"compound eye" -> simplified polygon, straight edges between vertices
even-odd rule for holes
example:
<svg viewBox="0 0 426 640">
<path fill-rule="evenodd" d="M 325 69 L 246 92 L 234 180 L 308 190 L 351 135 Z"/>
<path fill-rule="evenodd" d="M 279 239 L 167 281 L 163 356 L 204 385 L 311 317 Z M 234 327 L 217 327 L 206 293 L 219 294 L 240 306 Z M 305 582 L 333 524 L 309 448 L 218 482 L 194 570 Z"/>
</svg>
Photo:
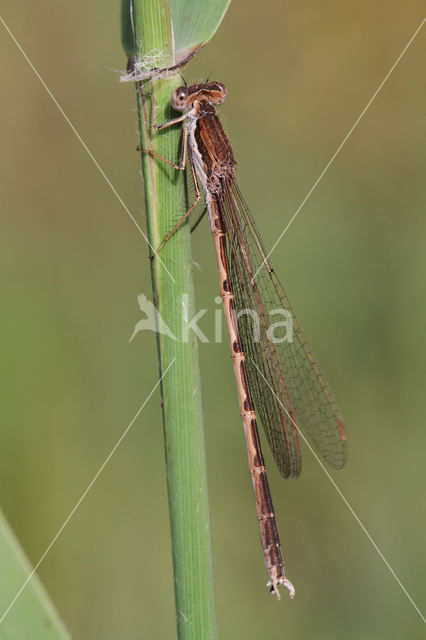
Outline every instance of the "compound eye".
<svg viewBox="0 0 426 640">
<path fill-rule="evenodd" d="M 227 96 L 227 90 L 224 84 L 220 82 L 213 82 L 208 85 L 209 89 L 212 93 L 212 103 L 216 105 L 222 104 L 225 100 Z"/>
<path fill-rule="evenodd" d="M 178 88 L 173 92 L 171 102 L 173 108 L 177 111 L 184 111 L 187 106 L 189 93 L 187 87 L 182 86 Z"/>
</svg>

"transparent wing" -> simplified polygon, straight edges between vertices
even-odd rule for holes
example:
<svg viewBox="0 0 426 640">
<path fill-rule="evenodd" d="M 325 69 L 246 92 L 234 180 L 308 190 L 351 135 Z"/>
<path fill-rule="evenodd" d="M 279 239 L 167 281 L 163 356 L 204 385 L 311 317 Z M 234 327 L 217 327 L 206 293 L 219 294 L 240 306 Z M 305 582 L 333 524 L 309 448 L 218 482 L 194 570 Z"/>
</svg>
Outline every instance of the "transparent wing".
<svg viewBox="0 0 426 640">
<path fill-rule="evenodd" d="M 247 375 L 255 407 L 280 472 L 285 477 L 296 477 L 300 474 L 301 464 L 299 431 L 310 439 L 322 458 L 331 466 L 338 469 L 344 465 L 347 456 L 345 431 L 342 418 L 329 386 L 297 320 L 287 297 L 269 262 L 253 219 L 235 181 L 228 181 L 223 184 L 223 193 L 217 196 L 218 207 L 227 233 L 228 256 L 241 340 L 246 356 Z"/>
</svg>

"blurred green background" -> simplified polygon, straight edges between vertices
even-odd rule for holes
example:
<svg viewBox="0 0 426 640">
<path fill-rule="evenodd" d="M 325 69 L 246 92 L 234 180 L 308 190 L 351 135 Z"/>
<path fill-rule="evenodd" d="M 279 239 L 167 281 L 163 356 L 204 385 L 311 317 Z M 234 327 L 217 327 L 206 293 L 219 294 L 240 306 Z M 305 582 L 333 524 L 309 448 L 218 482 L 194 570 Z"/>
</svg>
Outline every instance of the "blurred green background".
<svg viewBox="0 0 426 640">
<path fill-rule="evenodd" d="M 151 294 L 147 247 L 141 236 L 3 27 L 1 27 L 1 296 L 0 504 L 32 562 L 36 562 L 158 379 L 155 335 L 144 331 L 128 342 L 140 314 L 137 293 Z M 346 421 L 350 446 L 347 467 L 332 476 L 420 609 L 425 601 L 424 531 L 425 369 L 425 95 L 424 72 L 425 26 L 407 52 L 272 255 L 274 263 L 335 392 Z M 268 594 L 228 346 L 212 341 L 218 287 L 212 241 L 206 221 L 193 236 L 197 307 L 210 309 L 199 325 L 212 342 L 200 345 L 219 632 L 221 638 L 421 638 L 421 619 L 308 450 L 304 451 L 304 469 L 300 480 L 283 482 L 266 454 L 289 578 L 296 584 L 296 600 L 276 602 Z M 422 20 L 423 2 L 267 2 L 234 0 L 216 37 L 183 72 L 187 81 L 203 81 L 208 74 L 227 85 L 230 97 L 220 111 L 237 156 L 239 181 L 268 247 L 275 241 Z M 160 401 L 157 391 L 40 567 L 39 575 L 75 639 L 175 638 L 175 620 Z M 143 224 L 143 202 L 133 85 L 120 85 L 118 73 L 126 64 L 120 44 L 119 2 L 41 2 L 7 4 L 3 17 L 134 216 Z M 9 615 L 20 616 L 19 599 Z"/>
</svg>

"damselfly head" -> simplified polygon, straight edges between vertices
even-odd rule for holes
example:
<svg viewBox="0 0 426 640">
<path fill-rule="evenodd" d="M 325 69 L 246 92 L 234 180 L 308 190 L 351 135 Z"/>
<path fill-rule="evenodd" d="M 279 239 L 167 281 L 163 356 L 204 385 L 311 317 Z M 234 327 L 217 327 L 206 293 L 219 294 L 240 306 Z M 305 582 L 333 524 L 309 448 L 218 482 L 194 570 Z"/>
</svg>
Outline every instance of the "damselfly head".
<svg viewBox="0 0 426 640">
<path fill-rule="evenodd" d="M 227 94 L 226 86 L 219 82 L 211 82 L 207 84 L 198 84 L 187 87 L 185 85 L 178 88 L 173 92 L 171 101 L 173 109 L 183 112 L 192 107 L 195 101 L 199 102 L 204 101 L 212 106 L 216 106 L 222 104 L 226 98 Z"/>
</svg>

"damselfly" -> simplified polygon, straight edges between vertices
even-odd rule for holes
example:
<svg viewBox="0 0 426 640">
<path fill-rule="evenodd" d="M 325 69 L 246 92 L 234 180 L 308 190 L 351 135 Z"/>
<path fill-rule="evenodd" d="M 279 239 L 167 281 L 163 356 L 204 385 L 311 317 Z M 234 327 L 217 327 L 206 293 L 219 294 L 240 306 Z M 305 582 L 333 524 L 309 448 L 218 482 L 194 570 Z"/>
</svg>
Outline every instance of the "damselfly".
<svg viewBox="0 0 426 640">
<path fill-rule="evenodd" d="M 171 105 L 181 116 L 161 124 L 155 122 L 155 104 L 153 100 L 153 128 L 160 130 L 178 123 L 183 123 L 183 136 L 180 163 L 176 164 L 151 151 L 147 151 L 179 170 L 184 170 L 188 159 L 195 190 L 195 201 L 172 232 L 163 240 L 159 250 L 193 210 L 201 198 L 198 179 L 202 186 L 213 236 L 228 332 L 247 447 L 265 563 L 269 576 L 269 590 L 279 598 L 278 584 L 285 584 L 293 598 L 295 588 L 285 576 L 281 546 L 257 426 L 257 415 L 261 421 L 275 461 L 283 477 L 298 477 L 301 467 L 300 432 L 308 436 L 324 460 L 335 469 L 343 467 L 346 459 L 346 437 L 342 419 L 329 386 L 295 316 L 288 300 L 272 268 L 252 217 L 235 180 L 236 164 L 231 146 L 216 113 L 215 107 L 224 102 L 227 94 L 225 86 L 219 82 L 178 87 L 172 94 Z M 287 327 L 291 324 L 291 335 L 276 335 L 275 314 L 285 313 Z"/>
</svg>

